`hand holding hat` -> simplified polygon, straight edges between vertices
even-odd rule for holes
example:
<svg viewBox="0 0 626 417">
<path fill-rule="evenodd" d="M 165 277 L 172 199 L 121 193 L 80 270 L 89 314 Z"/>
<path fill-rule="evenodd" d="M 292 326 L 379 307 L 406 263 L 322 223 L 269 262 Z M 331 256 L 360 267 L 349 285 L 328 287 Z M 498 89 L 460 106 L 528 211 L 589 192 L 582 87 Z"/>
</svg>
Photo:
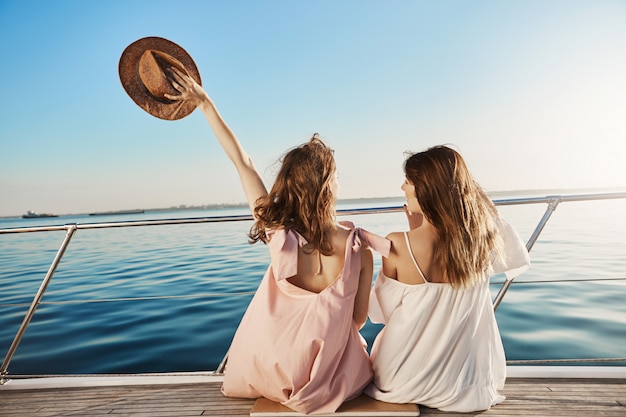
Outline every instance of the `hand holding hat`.
<svg viewBox="0 0 626 417">
<path fill-rule="evenodd" d="M 166 120 L 177 120 L 187 116 L 195 109 L 198 103 L 181 96 L 182 91 L 176 89 L 172 83 L 172 73 L 177 72 L 194 80 L 197 84 L 201 86 L 201 79 L 197 68 L 191 56 L 181 47 L 167 39 L 156 37 L 147 37 L 138 40 L 129 45 L 122 54 L 119 64 L 119 74 L 122 85 L 133 101 L 147 112 L 156 117 Z M 179 86 L 182 79 L 179 74 Z"/>
<path fill-rule="evenodd" d="M 191 77 L 181 71 L 177 68 L 172 68 L 166 72 L 172 86 L 179 94 L 175 95 L 169 94 L 164 94 L 165 97 L 173 101 L 183 101 L 186 103 L 192 104 L 197 107 L 204 101 L 212 101 L 201 86 Z"/>
</svg>

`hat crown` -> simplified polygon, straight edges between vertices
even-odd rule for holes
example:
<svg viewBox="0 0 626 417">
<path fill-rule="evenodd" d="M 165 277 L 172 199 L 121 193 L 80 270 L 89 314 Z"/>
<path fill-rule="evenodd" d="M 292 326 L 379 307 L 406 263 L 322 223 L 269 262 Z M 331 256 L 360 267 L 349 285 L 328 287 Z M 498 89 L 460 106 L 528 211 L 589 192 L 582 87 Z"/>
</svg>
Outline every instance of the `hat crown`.
<svg viewBox="0 0 626 417">
<path fill-rule="evenodd" d="M 135 103 L 148 113 L 163 120 L 178 120 L 192 113 L 196 107 L 196 103 L 181 99 L 169 100 L 165 95 L 180 96 L 179 91 L 174 88 L 171 69 L 175 68 L 193 79 L 201 86 L 201 78 L 197 68 L 191 56 L 180 46 L 166 39 L 158 37 L 144 37 L 128 45 L 121 55 L 118 68 L 121 83 L 124 89 Z"/>
<path fill-rule="evenodd" d="M 172 56 L 159 51 L 148 49 L 141 55 L 137 69 L 139 78 L 146 89 L 155 99 L 168 104 L 172 101 L 165 97 L 165 94 L 174 95 L 180 94 L 172 85 L 167 75 L 170 68 L 174 67 L 186 74 L 188 74 L 183 64 Z"/>
</svg>

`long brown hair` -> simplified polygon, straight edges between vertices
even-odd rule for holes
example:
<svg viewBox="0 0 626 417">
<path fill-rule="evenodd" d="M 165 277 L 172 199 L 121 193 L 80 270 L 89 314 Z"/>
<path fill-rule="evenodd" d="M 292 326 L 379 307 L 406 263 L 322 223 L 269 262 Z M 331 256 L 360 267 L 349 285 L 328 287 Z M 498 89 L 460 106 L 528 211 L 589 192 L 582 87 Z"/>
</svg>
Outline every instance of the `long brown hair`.
<svg viewBox="0 0 626 417">
<path fill-rule="evenodd" d="M 478 281 L 490 262 L 490 257 L 501 252 L 502 240 L 499 233 L 497 209 L 478 183 L 474 179 L 460 154 L 447 146 L 436 146 L 409 156 L 405 162 L 404 169 L 407 179 L 415 186 L 416 196 L 426 218 L 434 227 L 439 235 L 434 254 L 434 262 L 442 269 L 444 281 L 456 287 L 470 287 Z"/>
<path fill-rule="evenodd" d="M 332 254 L 333 248 L 328 232 L 335 230 L 335 210 L 336 198 L 332 186 L 336 168 L 333 152 L 315 133 L 310 141 L 287 152 L 281 159 L 282 163 L 274 184 L 268 195 L 258 199 L 254 211 L 256 220 L 250 231 L 249 236 L 252 243 L 260 241 L 267 242 L 266 230 L 282 228 L 297 231 L 316 249 L 326 256 Z"/>
</svg>

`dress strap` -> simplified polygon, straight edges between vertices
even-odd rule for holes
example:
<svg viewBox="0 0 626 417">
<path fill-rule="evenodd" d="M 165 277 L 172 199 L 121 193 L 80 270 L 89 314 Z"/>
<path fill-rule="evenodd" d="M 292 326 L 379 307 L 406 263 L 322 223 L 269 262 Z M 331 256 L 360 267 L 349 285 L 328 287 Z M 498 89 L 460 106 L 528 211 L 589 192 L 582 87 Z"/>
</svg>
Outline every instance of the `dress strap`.
<svg viewBox="0 0 626 417">
<path fill-rule="evenodd" d="M 272 263 L 275 276 L 277 280 L 287 279 L 297 274 L 298 253 L 298 249 L 308 243 L 306 239 L 294 230 L 276 229 L 267 232 L 270 239 L 268 243 L 269 249 L 274 253 L 279 255 L 274 258 Z M 376 234 L 352 225 L 352 252 L 358 252 L 359 251 L 363 241 L 370 247 L 385 257 L 389 256 L 389 253 L 391 245 L 390 241 Z"/>
<path fill-rule="evenodd" d="M 270 251 L 279 254 L 272 263 L 275 275 L 278 280 L 287 279 L 297 274 L 298 249 L 308 243 L 307 240 L 294 230 L 285 231 L 285 229 L 270 230 L 270 240 L 268 244 Z"/>
<path fill-rule="evenodd" d="M 361 244 L 361 241 L 365 241 L 368 246 L 375 251 L 385 257 L 388 257 L 391 249 L 391 242 L 385 238 L 376 234 L 361 228 L 356 228 L 356 235 L 359 239 L 355 239 L 355 243 L 353 246 L 353 250 L 356 251 Z"/>
<path fill-rule="evenodd" d="M 425 276 L 418 264 L 418 263 L 414 256 L 410 243 L 407 232 L 404 232 L 405 239 L 410 256 L 416 268 L 425 282 L 430 282 Z"/>
<path fill-rule="evenodd" d="M 354 232 L 354 239 L 352 248 L 353 252 L 357 252 L 360 248 L 363 241 L 372 249 L 385 257 L 388 257 L 391 249 L 391 241 L 370 231 L 357 227 L 350 221 L 341 221 L 340 224 L 353 230 Z"/>
</svg>

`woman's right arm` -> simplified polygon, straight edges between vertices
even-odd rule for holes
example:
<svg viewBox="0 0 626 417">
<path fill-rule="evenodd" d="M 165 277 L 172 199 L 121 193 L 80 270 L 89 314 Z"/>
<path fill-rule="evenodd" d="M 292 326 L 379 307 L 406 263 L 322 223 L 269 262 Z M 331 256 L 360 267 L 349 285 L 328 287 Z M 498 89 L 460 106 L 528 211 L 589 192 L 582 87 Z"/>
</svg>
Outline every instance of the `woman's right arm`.
<svg viewBox="0 0 626 417">
<path fill-rule="evenodd" d="M 267 191 L 252 159 L 243 148 L 239 141 L 222 117 L 211 99 L 202 87 L 194 80 L 173 67 L 171 75 L 172 84 L 176 90 L 180 92 L 180 96 L 166 95 L 169 100 L 184 100 L 194 103 L 200 108 L 225 152 L 237 169 L 250 208 L 253 214 L 256 201 L 261 197 L 267 195 Z"/>
<path fill-rule="evenodd" d="M 367 247 L 361 248 L 361 267 L 357 292 L 355 297 L 353 315 L 353 320 L 358 329 L 361 329 L 364 325 L 367 319 L 368 313 L 369 299 L 372 281 L 373 271 L 373 257 L 372 250 Z"/>
</svg>

